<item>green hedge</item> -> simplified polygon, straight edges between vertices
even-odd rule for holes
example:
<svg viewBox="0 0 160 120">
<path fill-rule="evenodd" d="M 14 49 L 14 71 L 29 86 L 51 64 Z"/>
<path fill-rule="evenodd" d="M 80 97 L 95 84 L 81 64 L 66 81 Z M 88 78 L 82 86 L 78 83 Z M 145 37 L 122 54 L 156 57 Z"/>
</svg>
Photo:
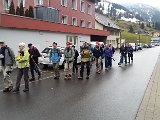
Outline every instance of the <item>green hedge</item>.
<svg viewBox="0 0 160 120">
<path fill-rule="evenodd" d="M 133 43 L 137 42 L 137 38 L 139 38 L 139 35 L 137 34 L 135 34 L 124 31 L 122 32 L 121 33 L 122 40 L 123 38 L 124 40 L 125 38 L 126 42 Z M 151 41 L 151 36 L 148 36 L 140 35 L 140 41 L 142 43 L 150 43 Z"/>
</svg>

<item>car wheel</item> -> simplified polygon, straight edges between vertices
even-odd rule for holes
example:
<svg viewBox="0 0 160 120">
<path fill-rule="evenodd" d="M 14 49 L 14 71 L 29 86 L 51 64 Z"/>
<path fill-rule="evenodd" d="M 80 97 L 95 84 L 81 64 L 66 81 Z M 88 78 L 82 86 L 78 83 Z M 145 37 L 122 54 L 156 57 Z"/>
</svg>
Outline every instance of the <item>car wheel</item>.
<svg viewBox="0 0 160 120">
<path fill-rule="evenodd" d="M 43 63 L 43 68 L 48 68 L 48 65 L 44 64 Z"/>
</svg>

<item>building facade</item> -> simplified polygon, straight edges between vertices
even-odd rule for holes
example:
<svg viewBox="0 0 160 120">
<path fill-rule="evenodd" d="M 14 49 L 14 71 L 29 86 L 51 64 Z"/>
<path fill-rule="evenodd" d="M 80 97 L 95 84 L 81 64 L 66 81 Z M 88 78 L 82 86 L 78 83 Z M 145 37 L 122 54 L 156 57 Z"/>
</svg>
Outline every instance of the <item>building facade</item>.
<svg viewBox="0 0 160 120">
<path fill-rule="evenodd" d="M 22 2 L 24 6 L 25 10 L 26 8 L 27 10 L 30 5 L 34 7 L 34 12 L 35 18 L 31 18 L 14 15 L 11 15 L 7 14 L 10 3 L 6 3 L 12 1 L 10 0 L 2 0 L 2 5 L 0 2 L 0 33 L 4 33 L 0 37 L 0 39 L 5 41 L 7 44 L 13 48 L 16 53 L 17 49 L 15 46 L 16 46 L 19 42 L 32 43 L 38 48 L 42 50 L 46 47 L 52 45 L 52 42 L 57 42 L 59 46 L 64 47 L 66 42 L 71 42 L 72 45 L 76 45 L 79 50 L 79 46 L 83 44 L 83 42 L 88 42 L 92 41 L 95 37 L 101 40 L 106 40 L 109 33 L 107 31 L 101 30 L 96 30 L 95 27 L 95 2 L 92 0 L 13 0 L 15 7 L 21 3 Z M 48 15 L 48 10 L 51 10 L 49 9 L 53 9 L 57 11 L 58 11 L 58 22 L 51 21 L 53 16 L 55 17 L 54 13 L 51 11 Z M 49 16 L 51 20 L 42 19 L 45 18 Z M 42 17 L 41 19 L 35 17 L 39 16 Z M 35 10 L 37 10 L 37 13 L 35 13 Z M 52 17 L 51 18 L 50 15 L 52 15 Z"/>
<path fill-rule="evenodd" d="M 20 3 L 23 3 L 24 8 L 27 9 L 30 7 L 28 6 L 39 7 L 49 7 L 57 9 L 59 12 L 59 23 L 70 25 L 72 25 L 89 28 L 94 28 L 95 16 L 95 4 L 94 0 L 13 0 L 15 7 L 16 10 L 16 6 L 20 6 Z M 1 0 L 0 7 L 0 13 L 8 12 L 11 0 Z"/>
<path fill-rule="evenodd" d="M 111 20 L 105 16 L 97 13 L 95 15 L 96 22 L 95 20 L 95 29 L 107 31 L 110 33 L 107 37 L 106 43 L 108 43 L 106 44 L 112 43 L 112 44 L 115 48 L 119 48 L 121 43 L 120 34 L 121 31 L 119 27 Z"/>
</svg>

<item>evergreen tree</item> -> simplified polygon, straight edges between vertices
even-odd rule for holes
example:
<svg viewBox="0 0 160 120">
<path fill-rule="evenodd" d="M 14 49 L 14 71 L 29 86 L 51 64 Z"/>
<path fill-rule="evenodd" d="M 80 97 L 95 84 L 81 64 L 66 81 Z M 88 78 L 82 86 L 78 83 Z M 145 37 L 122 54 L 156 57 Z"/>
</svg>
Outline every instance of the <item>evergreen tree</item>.
<svg viewBox="0 0 160 120">
<path fill-rule="evenodd" d="M 34 18 L 34 16 L 33 7 L 31 6 L 29 6 L 29 17 Z"/>
<path fill-rule="evenodd" d="M 134 30 L 131 24 L 129 27 L 129 32 L 133 33 L 134 31 Z"/>
<path fill-rule="evenodd" d="M 9 14 L 11 14 L 15 15 L 15 9 L 13 0 L 12 0 L 9 8 Z"/>
<path fill-rule="evenodd" d="M 145 27 L 143 22 L 140 27 L 142 29 L 146 28 Z"/>
<path fill-rule="evenodd" d="M 17 6 L 16 11 L 16 15 L 20 15 L 20 10 L 19 6 Z"/>
<path fill-rule="evenodd" d="M 20 3 L 20 16 L 24 16 L 24 8 L 22 3 Z"/>
<path fill-rule="evenodd" d="M 29 15 L 29 11 L 30 10 L 26 9 L 25 14 L 26 17 L 31 17 Z"/>
</svg>

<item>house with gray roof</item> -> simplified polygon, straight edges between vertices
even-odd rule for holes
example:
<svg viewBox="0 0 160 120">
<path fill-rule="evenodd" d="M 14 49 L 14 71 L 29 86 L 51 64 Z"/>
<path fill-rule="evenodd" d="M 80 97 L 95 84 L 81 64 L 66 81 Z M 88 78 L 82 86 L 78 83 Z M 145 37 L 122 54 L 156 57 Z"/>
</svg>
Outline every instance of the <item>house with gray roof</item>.
<svg viewBox="0 0 160 120">
<path fill-rule="evenodd" d="M 104 15 L 97 13 L 95 15 L 95 29 L 102 30 L 104 30 L 110 32 L 110 35 L 107 36 L 107 39 L 105 43 L 108 44 L 108 43 L 112 43 L 112 44 L 115 48 L 119 48 L 120 46 L 121 41 L 120 37 L 120 33 L 121 31 L 120 27 L 115 24 L 114 21 Z"/>
</svg>

